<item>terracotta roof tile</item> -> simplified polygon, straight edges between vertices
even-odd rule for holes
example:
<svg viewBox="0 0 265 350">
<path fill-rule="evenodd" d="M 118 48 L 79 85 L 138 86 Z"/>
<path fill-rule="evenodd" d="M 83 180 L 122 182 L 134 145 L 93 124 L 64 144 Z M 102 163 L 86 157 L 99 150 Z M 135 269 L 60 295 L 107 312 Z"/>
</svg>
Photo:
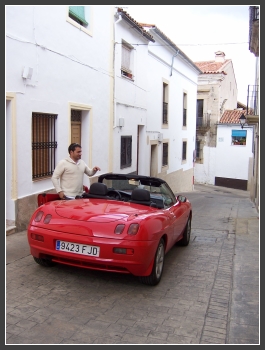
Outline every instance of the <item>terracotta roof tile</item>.
<svg viewBox="0 0 265 350">
<path fill-rule="evenodd" d="M 205 74 L 213 74 L 222 73 L 226 75 L 227 74 L 225 71 L 225 66 L 232 60 L 230 59 L 225 59 L 224 62 L 218 62 L 213 60 L 209 61 L 206 61 L 194 62 L 197 67 Z"/>
<path fill-rule="evenodd" d="M 149 34 L 148 31 L 145 30 L 140 23 L 135 20 L 125 11 L 121 8 L 117 8 L 117 13 L 122 15 L 123 19 L 125 16 L 130 23 L 134 24 L 136 29 L 142 33 L 147 39 L 153 42 L 155 42 L 155 41 L 152 36 L 152 35 Z"/>
<path fill-rule="evenodd" d="M 240 124 L 239 118 L 240 118 L 243 113 L 246 117 L 247 111 L 245 110 L 226 110 L 223 114 L 221 118 L 219 123 L 230 124 Z"/>
</svg>

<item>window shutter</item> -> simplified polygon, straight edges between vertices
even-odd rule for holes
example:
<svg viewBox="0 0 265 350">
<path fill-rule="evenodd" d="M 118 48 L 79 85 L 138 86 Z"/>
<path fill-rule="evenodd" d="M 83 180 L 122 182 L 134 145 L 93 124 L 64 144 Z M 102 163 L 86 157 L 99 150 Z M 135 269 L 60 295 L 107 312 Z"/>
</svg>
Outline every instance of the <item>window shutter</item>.
<svg viewBox="0 0 265 350">
<path fill-rule="evenodd" d="M 88 23 L 85 18 L 85 11 L 84 6 L 69 6 L 69 13 L 73 16 L 75 17 L 82 22 L 82 23 L 87 25 Z"/>
<path fill-rule="evenodd" d="M 131 73 L 130 66 L 130 59 L 131 49 L 125 45 L 122 45 L 122 69 L 130 73 Z"/>
</svg>

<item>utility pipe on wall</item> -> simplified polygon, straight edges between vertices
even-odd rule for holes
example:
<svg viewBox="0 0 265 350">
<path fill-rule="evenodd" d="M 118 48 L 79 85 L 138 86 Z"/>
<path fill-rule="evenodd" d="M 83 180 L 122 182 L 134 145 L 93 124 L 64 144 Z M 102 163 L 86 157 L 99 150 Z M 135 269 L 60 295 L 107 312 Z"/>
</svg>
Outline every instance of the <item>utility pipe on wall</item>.
<svg viewBox="0 0 265 350">
<path fill-rule="evenodd" d="M 174 59 L 178 54 L 179 53 L 179 49 L 174 56 L 173 54 L 172 60 L 171 69 L 170 76 L 172 76 L 173 65 Z"/>
</svg>

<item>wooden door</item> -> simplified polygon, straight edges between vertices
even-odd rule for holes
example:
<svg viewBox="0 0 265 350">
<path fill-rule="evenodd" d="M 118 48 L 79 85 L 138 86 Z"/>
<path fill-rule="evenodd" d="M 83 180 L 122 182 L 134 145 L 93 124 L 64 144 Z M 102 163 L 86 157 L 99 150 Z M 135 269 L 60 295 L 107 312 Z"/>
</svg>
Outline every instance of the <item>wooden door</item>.
<svg viewBox="0 0 265 350">
<path fill-rule="evenodd" d="M 81 122 L 72 122 L 71 125 L 71 143 L 76 143 L 81 144 Z"/>
</svg>

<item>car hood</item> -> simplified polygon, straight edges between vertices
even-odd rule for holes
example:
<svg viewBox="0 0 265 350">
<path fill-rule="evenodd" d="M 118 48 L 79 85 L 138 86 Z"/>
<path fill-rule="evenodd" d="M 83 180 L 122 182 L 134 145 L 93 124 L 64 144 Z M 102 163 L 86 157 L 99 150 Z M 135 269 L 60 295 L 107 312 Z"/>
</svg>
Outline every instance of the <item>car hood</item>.
<svg viewBox="0 0 265 350">
<path fill-rule="evenodd" d="M 126 202 L 117 201 L 113 200 L 83 199 L 77 199 L 79 200 L 58 201 L 55 210 L 58 216 L 69 219 L 90 222 L 97 222 L 106 223 L 115 221 L 120 220 L 125 220 L 132 216 L 136 216 L 147 213 L 154 210 L 152 208 L 145 206 L 144 209 L 142 205 L 137 205 Z"/>
</svg>

